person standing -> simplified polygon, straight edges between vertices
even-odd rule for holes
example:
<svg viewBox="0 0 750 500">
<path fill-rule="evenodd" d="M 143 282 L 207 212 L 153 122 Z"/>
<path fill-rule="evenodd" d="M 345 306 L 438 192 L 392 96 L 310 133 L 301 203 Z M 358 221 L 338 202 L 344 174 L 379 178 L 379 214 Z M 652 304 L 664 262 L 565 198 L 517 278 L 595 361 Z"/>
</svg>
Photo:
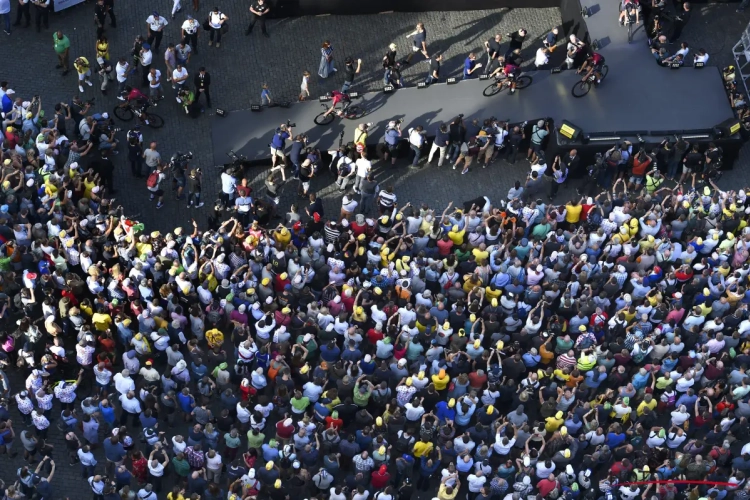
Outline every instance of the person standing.
<svg viewBox="0 0 750 500">
<path fill-rule="evenodd" d="M 353 187 L 354 193 L 361 193 L 361 187 L 363 183 L 372 169 L 371 162 L 367 159 L 366 155 L 366 151 L 362 151 L 359 159 L 357 159 L 355 163 L 356 173 L 355 182 Z"/>
<path fill-rule="evenodd" d="M 427 161 L 430 164 L 436 151 L 439 151 L 438 162 L 438 167 L 441 167 L 446 156 L 446 152 L 450 141 L 450 137 L 447 125 L 442 123 L 439 127 L 429 153 Z"/>
<path fill-rule="evenodd" d="M 182 64 L 180 65 L 186 66 L 190 59 L 192 51 L 192 48 L 184 39 L 179 42 L 175 48 L 175 54 L 176 62 Z"/>
<path fill-rule="evenodd" d="M 327 78 L 333 73 L 337 71 L 334 66 L 333 59 L 333 48 L 330 42 L 327 40 L 322 43 L 321 49 L 321 58 L 318 75 L 322 78 Z"/>
<path fill-rule="evenodd" d="M 100 78 L 101 82 L 100 90 L 102 91 L 102 94 L 107 95 L 107 89 L 109 84 L 112 80 L 112 74 L 113 69 L 110 62 L 108 60 L 101 57 L 97 58 L 98 67 L 97 72 Z"/>
<path fill-rule="evenodd" d="M 160 153 L 156 150 L 157 144 L 156 142 L 152 142 L 147 150 L 143 151 L 143 157 L 150 173 L 154 171 L 161 162 L 161 158 Z"/>
<path fill-rule="evenodd" d="M 285 156 L 284 151 L 285 145 L 285 141 L 291 137 L 293 133 L 292 128 L 287 126 L 286 124 L 282 124 L 275 132 L 275 133 L 270 146 L 272 161 L 272 172 L 279 169 L 281 170 L 282 177 L 283 181 L 286 181 L 285 172 Z M 280 157 L 282 166 L 277 167 L 276 164 Z"/>
<path fill-rule="evenodd" d="M 103 35 L 104 31 L 104 25 L 106 20 L 107 10 L 103 0 L 97 0 L 96 4 L 94 8 L 95 19 L 95 23 L 97 27 L 97 39 Z"/>
<path fill-rule="evenodd" d="M 347 94 L 349 93 L 350 88 L 353 84 L 355 76 L 360 73 L 362 60 L 357 58 L 357 65 L 355 70 L 353 58 L 347 57 L 345 61 L 345 72 L 344 70 L 345 80 L 343 86 L 342 84 L 341 92 Z"/>
<path fill-rule="evenodd" d="M 168 24 L 167 19 L 159 15 L 159 14 L 156 10 L 147 18 L 146 23 L 148 27 L 148 36 L 147 41 L 158 54 L 159 46 L 163 36 L 163 30 Z"/>
<path fill-rule="evenodd" d="M 251 18 L 249 25 L 245 32 L 246 36 L 250 35 L 256 22 L 260 22 L 260 24 L 263 36 L 269 37 L 266 26 L 266 17 L 270 10 L 269 6 L 265 2 L 264 0 L 255 0 L 255 2 L 250 6 Z"/>
<path fill-rule="evenodd" d="M 537 124 L 533 126 L 529 150 L 528 149 L 527 158 L 531 163 L 535 162 L 542 148 L 542 143 L 544 139 L 549 133 L 549 124 L 544 120 L 539 120 Z"/>
<path fill-rule="evenodd" d="M 167 78 L 167 82 L 171 81 L 172 77 L 171 76 L 176 66 L 177 62 L 175 54 L 175 47 L 173 43 L 169 42 L 166 50 L 164 54 L 164 61 L 166 66 Z"/>
<path fill-rule="evenodd" d="M 210 88 L 211 80 L 210 74 L 206 71 L 205 67 L 200 67 L 198 73 L 194 79 L 194 85 L 196 89 L 197 93 L 196 97 L 196 101 L 199 102 L 201 95 L 205 96 L 207 106 L 210 108 L 211 106 Z"/>
<path fill-rule="evenodd" d="M 425 133 L 422 126 L 418 125 L 417 127 L 409 129 L 409 139 L 410 147 L 415 155 L 412 164 L 413 168 L 417 166 L 421 156 L 422 148 L 424 144 L 425 140 Z"/>
<path fill-rule="evenodd" d="M 477 71 L 482 67 L 482 63 L 476 61 L 476 56 L 474 53 L 470 53 L 467 57 L 464 62 L 463 75 L 463 80 L 472 79 L 478 75 Z"/>
<path fill-rule="evenodd" d="M 379 184 L 375 179 L 374 175 L 371 171 L 360 185 L 360 193 L 359 212 L 366 215 L 374 204 L 375 198 L 379 190 Z"/>
<path fill-rule="evenodd" d="M 145 86 L 149 83 L 148 81 L 148 77 L 150 73 L 151 66 L 153 59 L 153 54 L 151 50 L 151 45 L 148 43 L 144 43 L 140 51 L 140 61 L 142 68 L 142 80 L 141 87 Z"/>
<path fill-rule="evenodd" d="M 510 40 L 508 49 L 505 55 L 506 59 L 510 57 L 513 52 L 517 49 L 521 49 L 527 35 L 527 31 L 522 28 L 517 31 L 506 35 Z"/>
<path fill-rule="evenodd" d="M 11 35 L 11 30 L 10 13 L 11 9 L 10 0 L 0 0 L 0 16 L 3 20 L 3 29 L 6 35 Z"/>
<path fill-rule="evenodd" d="M 57 32 L 53 34 L 53 39 L 54 49 L 57 55 L 58 59 L 57 69 L 63 69 L 62 75 L 65 76 L 69 73 L 69 58 L 70 42 L 67 36 L 63 34 L 63 32 L 58 30 Z"/>
<path fill-rule="evenodd" d="M 416 26 L 415 31 L 405 36 L 407 39 L 413 37 L 413 43 L 412 52 L 407 57 L 406 62 L 410 63 L 413 56 L 418 52 L 420 52 L 424 55 L 425 59 L 429 59 L 426 42 L 427 33 L 424 24 L 420 22 Z"/>
<path fill-rule="evenodd" d="M 429 85 L 438 80 L 439 78 L 440 65 L 442 60 L 442 55 L 434 55 L 429 61 L 430 66 L 428 72 L 428 74 L 425 80 L 425 84 Z"/>
<path fill-rule="evenodd" d="M 218 7 L 215 7 L 214 10 L 209 13 L 208 20 L 208 25 L 210 29 L 209 40 L 208 46 L 213 45 L 214 38 L 216 38 L 216 48 L 220 48 L 221 44 L 222 32 L 223 25 L 228 19 L 228 17 L 220 11 Z"/>
<path fill-rule="evenodd" d="M 126 86 L 127 78 L 130 66 L 128 62 L 127 63 L 127 58 L 123 56 L 119 60 L 115 68 L 117 83 L 118 81 L 118 99 L 124 101 L 125 97 L 121 95 L 124 91 Z"/>
<path fill-rule="evenodd" d="M 388 48 L 388 50 L 383 57 L 382 61 L 382 65 L 384 69 L 384 77 L 383 81 L 385 86 L 389 83 L 390 79 L 391 68 L 395 67 L 396 61 L 397 47 L 395 43 L 391 43 Z"/>
<path fill-rule="evenodd" d="M 12 26 L 20 26 L 22 17 L 25 17 L 26 21 L 24 28 L 29 28 L 31 18 L 30 13 L 30 7 L 31 5 L 30 0 L 18 0 L 18 8 L 15 22 Z"/>
<path fill-rule="evenodd" d="M 188 14 L 186 19 L 181 27 L 181 31 L 182 39 L 189 45 L 190 45 L 196 55 L 198 54 L 198 31 L 200 27 L 200 24 L 192 15 Z"/>
<path fill-rule="evenodd" d="M 552 179 L 550 183 L 550 191 L 548 197 L 549 201 L 553 201 L 557 194 L 560 185 L 564 183 L 567 178 L 569 172 L 566 164 L 562 163 L 559 154 L 552 163 Z"/>
<path fill-rule="evenodd" d="M 501 54 L 501 50 L 502 34 L 497 34 L 492 38 L 484 42 L 485 49 L 487 53 L 487 62 L 485 66 L 485 73 L 487 73 L 491 65 L 492 61 L 496 60 Z"/>
<path fill-rule="evenodd" d="M 107 13 L 110 17 L 110 27 L 115 28 L 117 27 L 116 20 L 116 18 L 114 10 L 114 0 L 104 0 L 104 5 L 105 5 L 107 9 Z"/>
<path fill-rule="evenodd" d="M 197 208 L 204 206 L 204 202 L 201 201 L 202 184 L 201 183 L 202 174 L 201 169 L 197 168 L 191 170 L 187 180 L 188 194 L 187 198 L 188 202 L 187 208 L 190 208 L 194 206 Z"/>
<path fill-rule="evenodd" d="M 155 100 L 159 100 L 163 99 L 163 96 L 161 88 L 161 71 L 155 68 L 151 68 L 148 75 L 149 89 L 149 97 Z"/>
<path fill-rule="evenodd" d="M 83 93 L 84 91 L 83 82 L 90 86 L 94 86 L 90 80 L 91 74 L 90 65 L 86 57 L 78 57 L 74 62 L 74 67 L 78 74 L 79 86 L 78 84 L 79 92 Z"/>
<path fill-rule="evenodd" d="M 130 163 L 132 175 L 136 178 L 142 178 L 143 176 L 141 170 L 141 163 L 144 156 L 144 153 L 142 145 L 142 135 L 140 131 L 140 125 L 136 125 L 132 130 L 128 131 L 127 136 L 128 160 Z"/>
<path fill-rule="evenodd" d="M 310 73 L 307 71 L 303 71 L 303 78 L 300 86 L 300 90 L 299 101 L 303 101 L 310 96 L 309 87 L 309 83 Z"/>
<path fill-rule="evenodd" d="M 36 10 L 35 17 L 37 32 L 40 32 L 42 23 L 44 24 L 44 28 L 47 29 L 49 28 L 49 10 L 50 0 L 32 0 Z"/>
<path fill-rule="evenodd" d="M 679 39 L 685 26 L 687 25 L 690 19 L 691 15 L 691 6 L 689 2 L 684 2 L 682 5 L 682 10 L 675 18 L 673 22 L 673 28 L 672 35 L 669 40 L 670 43 L 673 43 Z"/>
</svg>

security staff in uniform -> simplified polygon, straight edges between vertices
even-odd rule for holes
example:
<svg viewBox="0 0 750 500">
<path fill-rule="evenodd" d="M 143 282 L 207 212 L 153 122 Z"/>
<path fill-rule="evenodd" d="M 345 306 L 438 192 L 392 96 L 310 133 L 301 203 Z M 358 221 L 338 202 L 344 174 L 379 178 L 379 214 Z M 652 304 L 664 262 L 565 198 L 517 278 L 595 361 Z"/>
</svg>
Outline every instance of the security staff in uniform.
<svg viewBox="0 0 750 500">
<path fill-rule="evenodd" d="M 29 27 L 30 23 L 30 7 L 31 5 L 30 0 L 18 0 L 18 7 L 16 20 L 13 26 L 20 26 L 22 17 L 23 15 L 26 19 L 25 27 Z"/>
<path fill-rule="evenodd" d="M 182 38 L 191 48 L 194 54 L 198 55 L 198 31 L 200 27 L 200 23 L 194 19 L 192 15 L 188 14 L 187 18 L 181 27 Z"/>
<path fill-rule="evenodd" d="M 260 22 L 260 24 L 263 36 L 269 37 L 266 27 L 266 17 L 270 11 L 268 4 L 266 4 L 264 0 L 256 0 L 249 9 L 251 13 L 251 19 L 248 27 L 245 32 L 246 36 L 251 34 L 253 28 L 256 22 Z"/>
<path fill-rule="evenodd" d="M 40 32 L 42 23 L 43 22 L 45 30 L 49 28 L 49 10 L 50 0 L 33 0 L 33 3 L 36 9 L 36 16 L 35 14 L 37 32 Z"/>
<path fill-rule="evenodd" d="M 196 94 L 195 98 L 196 102 L 200 102 L 201 95 L 204 95 L 206 100 L 207 105 L 210 109 L 211 105 L 210 89 L 211 79 L 210 74 L 206 71 L 205 67 L 200 67 L 198 74 L 194 78 L 194 85 L 196 90 Z"/>
</svg>

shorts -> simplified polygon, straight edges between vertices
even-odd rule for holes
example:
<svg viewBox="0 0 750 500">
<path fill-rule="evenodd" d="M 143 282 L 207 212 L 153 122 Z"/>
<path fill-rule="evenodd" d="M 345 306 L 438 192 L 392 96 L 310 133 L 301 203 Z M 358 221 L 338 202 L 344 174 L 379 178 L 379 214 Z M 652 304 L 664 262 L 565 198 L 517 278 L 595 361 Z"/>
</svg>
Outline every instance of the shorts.
<svg viewBox="0 0 750 500">
<path fill-rule="evenodd" d="M 91 75 L 91 71 L 89 68 L 89 70 L 82 74 L 80 72 L 78 75 L 79 81 L 83 81 L 85 79 L 89 78 Z"/>
<path fill-rule="evenodd" d="M 153 191 L 149 190 L 150 194 L 155 197 L 160 197 L 164 195 L 164 191 L 161 189 L 157 189 L 159 190 Z"/>
<path fill-rule="evenodd" d="M 644 177 L 642 176 L 631 176 L 629 180 L 631 184 L 639 185 L 643 183 L 644 179 Z"/>
<path fill-rule="evenodd" d="M 387 144 L 387 148 L 389 152 L 389 153 L 393 154 L 397 152 L 398 150 L 398 144 Z"/>
<path fill-rule="evenodd" d="M 174 177 L 174 181 L 176 182 L 179 187 L 185 187 L 186 182 L 186 178 L 183 176 L 181 177 Z"/>
<path fill-rule="evenodd" d="M 541 150 L 541 143 L 539 143 L 531 142 L 530 146 L 532 150 L 533 151 L 538 154 Z"/>
<path fill-rule="evenodd" d="M 283 158 L 285 157 L 283 150 L 284 149 L 276 149 L 275 147 L 271 146 L 271 156 L 277 156 Z"/>
<path fill-rule="evenodd" d="M 462 154 L 460 154 L 458 158 L 457 162 L 460 162 L 465 160 L 465 166 L 467 167 L 471 165 L 473 161 L 474 157 L 473 156 L 469 156 Z"/>
<path fill-rule="evenodd" d="M 593 71 L 597 73 L 601 73 L 604 65 L 603 61 L 602 63 L 594 65 L 593 70 Z"/>
</svg>

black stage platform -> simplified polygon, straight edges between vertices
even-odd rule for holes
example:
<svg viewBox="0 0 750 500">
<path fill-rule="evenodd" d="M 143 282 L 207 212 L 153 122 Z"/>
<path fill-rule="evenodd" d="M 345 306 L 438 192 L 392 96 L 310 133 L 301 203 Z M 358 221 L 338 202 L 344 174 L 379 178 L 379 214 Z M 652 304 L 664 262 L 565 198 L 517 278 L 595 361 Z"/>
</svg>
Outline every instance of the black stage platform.
<svg viewBox="0 0 750 500">
<path fill-rule="evenodd" d="M 418 125 L 425 127 L 429 135 L 434 135 L 437 126 L 463 112 L 467 119 L 495 117 L 515 122 L 550 117 L 558 124 L 563 118 L 579 126 L 585 134 L 606 132 L 640 130 L 686 130 L 710 128 L 734 115 L 723 91 L 720 73 L 716 67 L 697 69 L 686 67 L 679 70 L 667 70 L 644 58 L 644 45 L 634 44 L 622 50 L 611 46 L 603 49 L 610 72 L 603 84 L 581 99 L 571 96 L 571 88 L 579 77 L 569 70 L 554 75 L 547 71 L 528 72 L 535 78 L 530 87 L 517 91 L 515 95 L 502 94 L 488 98 L 481 94 L 489 82 L 476 80 L 460 82 L 454 85 L 438 84 L 425 89 L 405 88 L 391 94 L 369 93 L 354 101 L 373 111 L 360 121 L 374 123 L 368 142 L 374 144 L 382 140 L 384 127 L 390 119 L 404 118 L 403 130 Z M 353 132 L 358 122 L 338 119 L 328 127 L 317 126 L 312 119 L 324 109 L 317 101 L 293 104 L 288 108 L 267 108 L 260 112 L 246 110 L 232 111 L 225 117 L 214 117 L 212 125 L 214 161 L 219 166 L 227 161 L 226 152 L 230 150 L 243 154 L 251 161 L 269 159 L 269 144 L 275 128 L 289 119 L 297 124 L 294 133 L 307 133 L 311 144 L 322 150 L 336 149 L 340 132 L 344 131 L 345 142 L 353 140 Z"/>
</svg>

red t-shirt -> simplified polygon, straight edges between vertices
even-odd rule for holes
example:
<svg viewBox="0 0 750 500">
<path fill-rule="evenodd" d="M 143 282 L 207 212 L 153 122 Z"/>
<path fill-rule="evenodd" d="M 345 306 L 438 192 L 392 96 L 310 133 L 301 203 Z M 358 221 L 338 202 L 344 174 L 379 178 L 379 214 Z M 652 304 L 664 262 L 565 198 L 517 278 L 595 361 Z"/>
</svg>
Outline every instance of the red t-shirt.
<svg viewBox="0 0 750 500">
<path fill-rule="evenodd" d="M 341 429 L 343 426 L 343 420 L 339 418 L 340 419 L 335 419 L 330 416 L 325 417 L 326 425 L 326 429 L 331 428 Z"/>
<path fill-rule="evenodd" d="M 557 487 L 557 481 L 546 479 L 542 479 L 537 484 L 537 488 L 541 497 L 544 498 L 550 493 Z"/>
<path fill-rule="evenodd" d="M 279 437 L 283 439 L 291 439 L 291 438 L 295 431 L 294 425 L 289 426 L 287 427 L 283 425 L 283 420 L 276 423 L 276 432 Z"/>
<path fill-rule="evenodd" d="M 590 212 L 596 205 L 592 204 L 591 205 L 587 204 L 582 204 L 581 220 L 587 220 L 587 217 Z"/>
<path fill-rule="evenodd" d="M 450 253 L 451 250 L 454 245 L 453 241 L 449 239 L 445 240 L 442 239 L 437 241 L 436 245 L 437 245 L 439 255 L 443 257 L 447 257 Z"/>
<path fill-rule="evenodd" d="M 384 335 L 382 331 L 380 332 L 376 331 L 373 327 L 367 333 L 367 337 L 369 342 L 373 345 L 376 345 L 377 341 L 383 339 Z"/>
<path fill-rule="evenodd" d="M 379 471 L 375 471 L 371 473 L 372 480 L 372 484 L 373 488 L 380 490 L 385 488 L 389 483 L 391 478 L 391 474 L 387 473 L 384 475 L 379 474 Z"/>
<path fill-rule="evenodd" d="M 482 388 L 485 383 L 486 383 L 488 378 L 486 374 L 480 376 L 475 372 L 473 372 L 468 375 L 471 387 L 477 389 Z"/>
</svg>

